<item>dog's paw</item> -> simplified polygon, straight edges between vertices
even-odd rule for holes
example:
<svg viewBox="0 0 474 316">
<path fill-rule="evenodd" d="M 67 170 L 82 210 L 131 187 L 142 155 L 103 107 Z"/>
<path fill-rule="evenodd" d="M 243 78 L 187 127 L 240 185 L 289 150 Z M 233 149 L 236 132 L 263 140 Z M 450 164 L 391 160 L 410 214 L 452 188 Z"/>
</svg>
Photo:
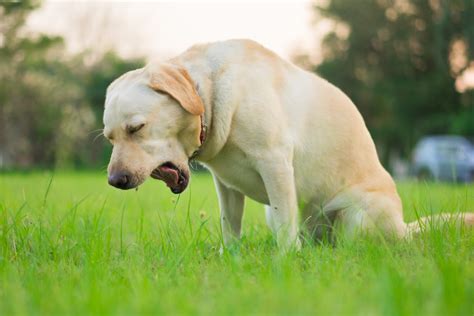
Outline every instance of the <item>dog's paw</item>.
<svg viewBox="0 0 474 316">
<path fill-rule="evenodd" d="M 239 255 L 240 253 L 240 242 L 234 242 L 225 246 L 221 246 L 219 250 L 219 253 L 222 257 L 224 254 L 233 255 L 231 256 Z"/>
</svg>

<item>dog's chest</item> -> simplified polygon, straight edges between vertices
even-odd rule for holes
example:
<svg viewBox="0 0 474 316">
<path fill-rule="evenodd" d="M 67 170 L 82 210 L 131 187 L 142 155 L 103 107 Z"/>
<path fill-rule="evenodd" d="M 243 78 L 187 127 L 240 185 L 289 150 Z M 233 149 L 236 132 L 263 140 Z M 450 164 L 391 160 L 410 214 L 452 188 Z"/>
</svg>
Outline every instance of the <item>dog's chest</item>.
<svg viewBox="0 0 474 316">
<path fill-rule="evenodd" d="M 269 204 L 267 193 L 262 179 L 259 174 L 255 169 L 251 160 L 247 155 L 238 149 L 228 146 L 230 147 L 225 148 L 211 161 L 206 164 L 222 183 L 228 187 L 234 189 L 259 202 L 265 204 Z"/>
</svg>

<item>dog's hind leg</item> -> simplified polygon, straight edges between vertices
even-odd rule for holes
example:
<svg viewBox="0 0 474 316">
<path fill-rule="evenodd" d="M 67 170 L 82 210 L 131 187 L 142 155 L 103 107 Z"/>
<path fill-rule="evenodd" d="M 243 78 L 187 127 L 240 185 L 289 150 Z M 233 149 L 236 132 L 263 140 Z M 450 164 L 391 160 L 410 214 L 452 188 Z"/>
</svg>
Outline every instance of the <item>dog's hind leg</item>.
<svg viewBox="0 0 474 316">
<path fill-rule="evenodd" d="M 386 194 L 383 192 L 367 192 L 359 191 L 350 196 L 350 203 L 345 207 L 340 210 L 335 221 L 335 225 L 345 237 L 353 238 L 362 233 L 377 236 L 377 235 L 386 237 L 403 238 L 406 234 L 406 225 L 403 220 L 402 208 L 400 200 L 397 195 Z"/>
</svg>

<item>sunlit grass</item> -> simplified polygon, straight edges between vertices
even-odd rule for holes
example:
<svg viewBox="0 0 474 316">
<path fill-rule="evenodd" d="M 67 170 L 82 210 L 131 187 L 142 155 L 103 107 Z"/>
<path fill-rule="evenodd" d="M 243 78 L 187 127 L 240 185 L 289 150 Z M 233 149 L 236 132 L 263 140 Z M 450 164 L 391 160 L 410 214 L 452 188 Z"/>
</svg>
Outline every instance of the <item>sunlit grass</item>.
<svg viewBox="0 0 474 316">
<path fill-rule="evenodd" d="M 263 207 L 252 201 L 247 201 L 244 223 L 244 238 L 239 248 L 219 256 L 221 242 L 217 201 L 211 177 L 205 174 L 194 175 L 189 189 L 180 196 L 172 195 L 160 181 L 150 181 L 135 191 L 119 191 L 109 187 L 104 174 L 84 173 L 33 173 L 0 175 L 0 315 L 21 314 L 135 314 L 139 313 L 196 314 L 317 314 L 470 315 L 474 315 L 474 233 L 465 230 L 459 231 L 450 226 L 424 233 L 412 241 L 385 241 L 364 238 L 353 241 L 341 241 L 336 245 L 305 245 L 301 252 L 281 257 L 265 224 Z M 404 183 L 398 186 L 404 202 L 406 219 L 415 220 L 417 216 L 445 211 L 474 210 L 474 186 Z"/>
</svg>

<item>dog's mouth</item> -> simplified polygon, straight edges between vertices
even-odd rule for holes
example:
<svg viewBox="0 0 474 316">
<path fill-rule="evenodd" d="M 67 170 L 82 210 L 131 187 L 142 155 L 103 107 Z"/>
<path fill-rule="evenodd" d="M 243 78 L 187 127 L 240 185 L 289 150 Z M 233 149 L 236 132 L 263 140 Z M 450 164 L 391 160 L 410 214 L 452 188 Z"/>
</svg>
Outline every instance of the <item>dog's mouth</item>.
<svg viewBox="0 0 474 316">
<path fill-rule="evenodd" d="M 151 176 L 152 178 L 164 181 L 169 188 L 170 188 L 173 193 L 178 194 L 184 191 L 188 184 L 189 180 L 189 176 L 188 172 L 179 168 L 171 162 L 167 162 L 162 164 L 152 171 Z"/>
</svg>

